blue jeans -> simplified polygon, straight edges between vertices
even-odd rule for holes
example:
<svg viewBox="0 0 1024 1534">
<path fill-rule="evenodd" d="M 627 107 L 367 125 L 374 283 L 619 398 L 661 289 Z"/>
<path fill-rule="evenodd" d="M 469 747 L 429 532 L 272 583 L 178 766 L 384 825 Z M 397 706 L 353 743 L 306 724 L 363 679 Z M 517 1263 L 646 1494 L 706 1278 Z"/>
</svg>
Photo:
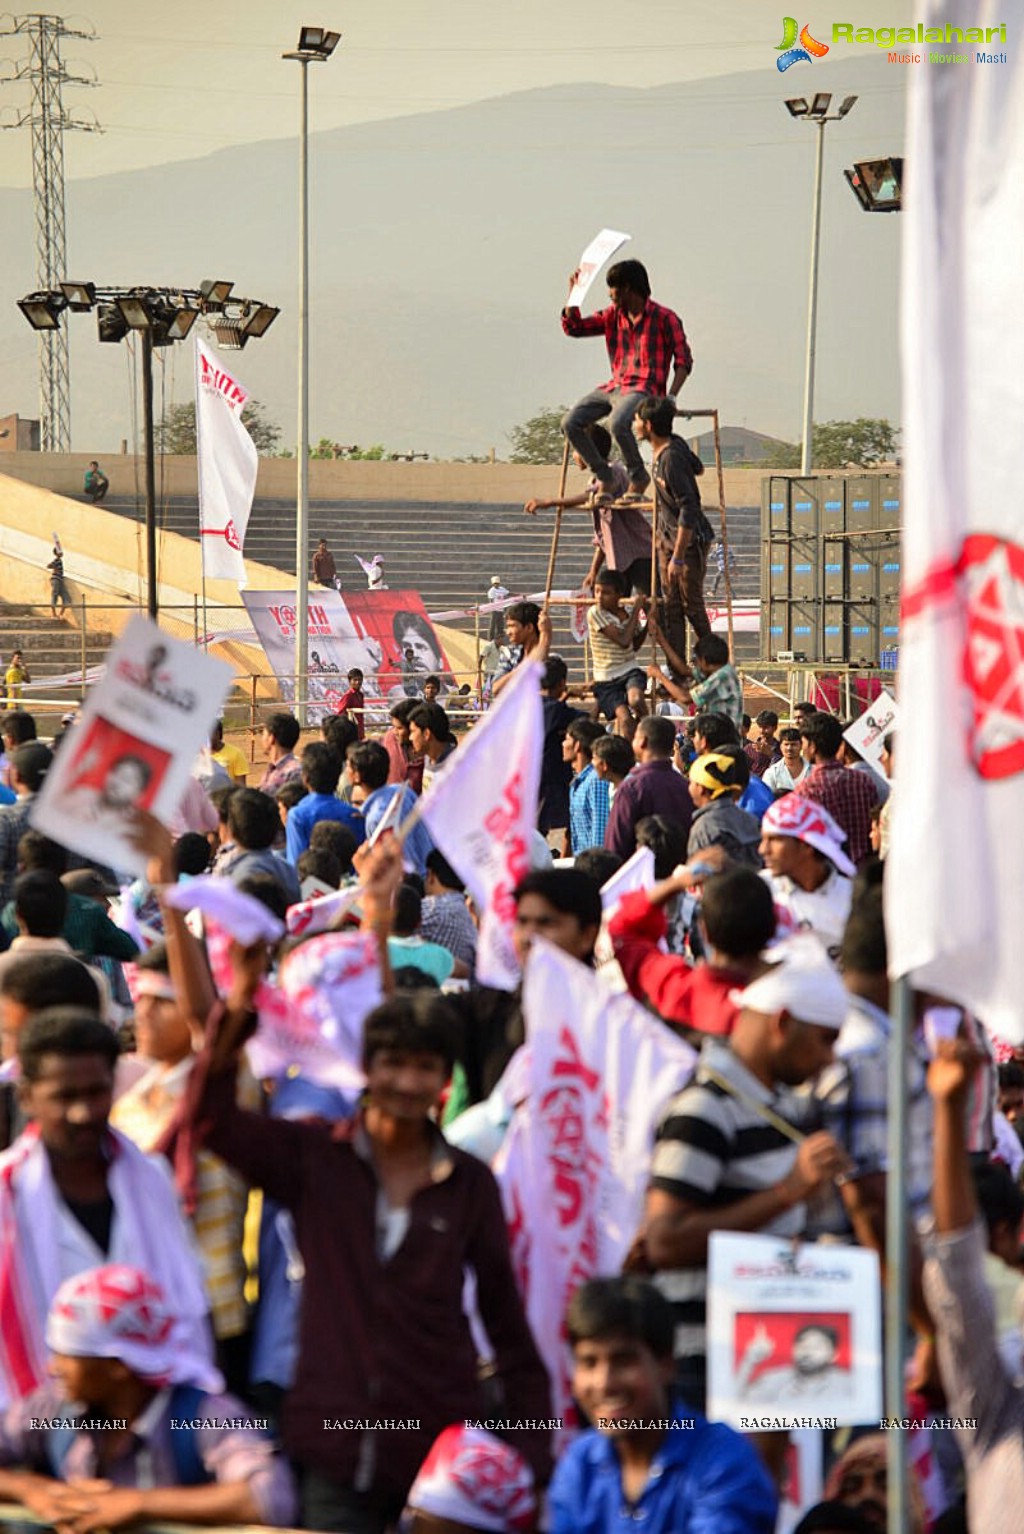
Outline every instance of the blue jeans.
<svg viewBox="0 0 1024 1534">
<path fill-rule="evenodd" d="M 563 418 L 562 428 L 571 446 L 604 485 L 610 482 L 609 464 L 600 456 L 587 428 L 611 414 L 606 424 L 619 448 L 631 481 L 646 479 L 647 472 L 632 430 L 633 419 L 640 404 L 650 396 L 640 391 L 627 392 L 595 390 L 578 401 Z"/>
</svg>

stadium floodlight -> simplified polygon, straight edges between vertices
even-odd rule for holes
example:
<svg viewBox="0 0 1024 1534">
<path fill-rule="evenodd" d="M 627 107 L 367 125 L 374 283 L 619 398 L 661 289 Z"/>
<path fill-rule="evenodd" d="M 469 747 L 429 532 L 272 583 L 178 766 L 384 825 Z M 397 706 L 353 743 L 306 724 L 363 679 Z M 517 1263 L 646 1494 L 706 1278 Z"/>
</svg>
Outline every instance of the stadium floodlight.
<svg viewBox="0 0 1024 1534">
<path fill-rule="evenodd" d="M 60 314 L 66 306 L 66 301 L 62 294 L 41 292 L 29 295 L 18 302 L 18 306 L 22 311 L 32 328 L 38 331 L 57 331 L 60 327 Z"/>
<path fill-rule="evenodd" d="M 94 306 L 96 299 L 96 288 L 94 283 L 79 283 L 64 281 L 59 284 L 69 309 L 75 312 L 88 312 Z"/>
<path fill-rule="evenodd" d="M 220 280 L 204 280 L 200 285 L 200 295 L 211 304 L 224 304 L 228 299 L 234 286 L 232 282 Z"/>
<path fill-rule="evenodd" d="M 247 337 L 258 337 L 263 335 L 277 317 L 280 311 L 277 307 L 262 304 L 255 307 L 252 312 L 243 316 L 241 327 Z"/>
<path fill-rule="evenodd" d="M 902 211 L 902 187 L 903 157 L 888 157 L 883 159 L 866 162 L 856 162 L 853 168 L 844 170 L 844 175 L 864 211 L 884 213 Z"/>
</svg>

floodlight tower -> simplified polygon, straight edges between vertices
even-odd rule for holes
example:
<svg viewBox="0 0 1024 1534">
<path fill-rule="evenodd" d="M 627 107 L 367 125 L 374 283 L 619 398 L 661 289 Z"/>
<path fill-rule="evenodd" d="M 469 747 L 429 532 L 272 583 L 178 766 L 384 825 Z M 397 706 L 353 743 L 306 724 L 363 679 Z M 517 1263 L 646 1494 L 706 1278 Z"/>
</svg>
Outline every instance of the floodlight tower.
<svg viewBox="0 0 1024 1534">
<path fill-rule="evenodd" d="M 845 118 L 857 101 L 857 95 L 847 95 L 835 113 L 830 113 L 831 93 L 814 94 L 810 103 L 804 98 L 786 99 L 785 105 L 792 118 L 815 124 L 818 131 L 815 174 L 812 207 L 812 221 L 802 439 L 800 473 L 806 476 L 812 472 L 813 402 L 814 398 L 818 276 L 821 210 L 821 196 L 824 150 L 824 131 L 827 124 Z"/>
<path fill-rule="evenodd" d="M 10 19 L 0 30 L 0 36 L 23 35 L 29 38 L 29 60 L 17 66 L 8 81 L 31 80 L 34 93 L 30 109 L 17 111 L 12 121 L 0 123 L 4 128 L 31 126 L 36 240 L 36 277 L 38 289 L 54 288 L 65 278 L 67 269 L 65 213 L 64 131 L 101 131 L 98 122 L 68 116 L 63 108 L 62 89 L 65 84 L 95 86 L 97 79 L 69 74 L 61 57 L 61 42 L 66 37 L 94 41 L 96 33 L 67 27 L 60 16 L 34 15 Z M 68 335 L 62 327 L 40 332 L 40 445 L 43 452 L 70 452 L 70 393 Z"/>
</svg>

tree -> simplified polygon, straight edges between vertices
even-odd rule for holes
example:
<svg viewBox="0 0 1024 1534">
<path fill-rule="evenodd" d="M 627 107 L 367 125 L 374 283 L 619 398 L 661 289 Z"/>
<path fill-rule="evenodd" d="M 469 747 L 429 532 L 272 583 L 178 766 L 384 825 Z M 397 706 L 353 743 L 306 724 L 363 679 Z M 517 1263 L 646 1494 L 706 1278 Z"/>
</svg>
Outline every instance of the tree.
<svg viewBox="0 0 1024 1534">
<path fill-rule="evenodd" d="M 854 421 L 832 421 L 814 424 L 812 436 L 812 458 L 814 471 L 867 467 L 892 459 L 895 455 L 898 432 L 885 418 L 859 418 Z M 799 444 L 780 443 L 764 461 L 763 467 L 771 469 L 799 469 L 801 453 Z"/>
<path fill-rule="evenodd" d="M 189 401 L 178 404 L 172 404 L 154 430 L 156 450 L 160 453 L 173 456 L 195 456 L 197 449 L 195 402 Z M 275 456 L 281 436 L 281 429 L 267 418 L 264 407 L 257 400 L 250 400 L 243 409 L 241 419 L 253 440 L 259 454 L 266 456 Z"/>
<path fill-rule="evenodd" d="M 524 423 L 513 428 L 508 435 L 512 445 L 511 462 L 519 464 L 556 465 L 562 461 L 565 439 L 560 423 L 567 410 L 567 405 L 555 408 L 545 407 Z"/>
</svg>

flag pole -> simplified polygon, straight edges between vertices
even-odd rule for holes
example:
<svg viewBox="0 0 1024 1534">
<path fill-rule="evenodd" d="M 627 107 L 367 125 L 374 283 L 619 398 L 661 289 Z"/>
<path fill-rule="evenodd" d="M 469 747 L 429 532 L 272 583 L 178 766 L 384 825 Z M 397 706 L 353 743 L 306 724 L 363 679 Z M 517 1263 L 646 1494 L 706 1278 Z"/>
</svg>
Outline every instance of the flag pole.
<svg viewBox="0 0 1024 1534">
<path fill-rule="evenodd" d="M 201 412 L 199 408 L 199 371 L 200 367 L 197 337 L 194 343 L 195 394 L 196 398 L 195 411 L 199 529 L 199 540 L 201 560 L 202 643 L 204 650 L 208 650 L 208 631 L 205 556 L 205 539 L 203 531 L 203 457 L 200 444 L 201 426 Z"/>
<path fill-rule="evenodd" d="M 904 1416 L 906 1401 L 905 1364 L 906 1342 L 909 1323 L 908 1280 L 909 1264 L 907 1150 L 908 1101 L 907 1056 L 913 1024 L 914 994 L 909 980 L 905 975 L 893 981 L 890 1008 L 892 1023 L 887 1066 L 888 1125 L 887 1130 L 885 1321 L 885 1414 L 890 1421 Z M 901 1431 L 891 1431 L 886 1435 L 888 1468 L 888 1534 L 906 1534 L 910 1527 L 908 1437 Z"/>
<path fill-rule="evenodd" d="M 557 506 L 548 566 L 543 607 L 546 612 L 549 608 L 552 588 L 563 513 L 561 504 Z M 565 438 L 561 467 L 558 495 L 559 503 L 564 498 L 566 486 L 570 448 L 569 439 Z"/>
</svg>

